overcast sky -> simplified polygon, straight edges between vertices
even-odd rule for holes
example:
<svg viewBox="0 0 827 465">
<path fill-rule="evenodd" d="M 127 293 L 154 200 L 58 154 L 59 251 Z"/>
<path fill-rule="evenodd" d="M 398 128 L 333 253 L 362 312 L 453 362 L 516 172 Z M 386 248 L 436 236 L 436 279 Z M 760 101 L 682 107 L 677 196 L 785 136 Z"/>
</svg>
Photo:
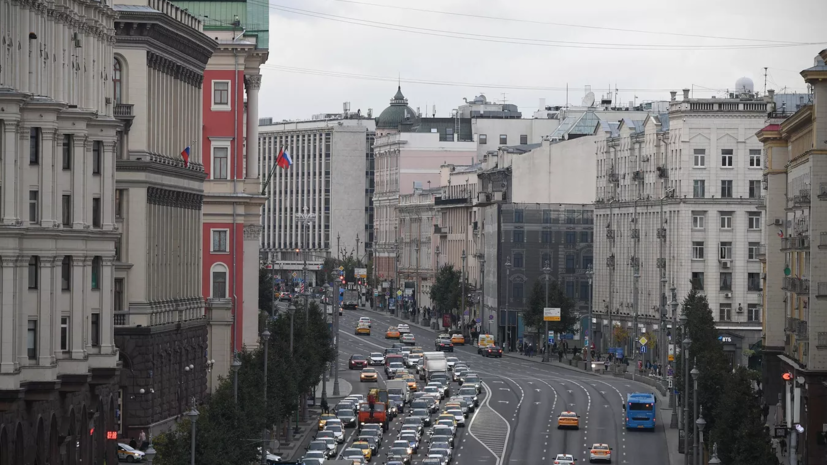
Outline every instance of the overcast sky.
<svg viewBox="0 0 827 465">
<path fill-rule="evenodd" d="M 816 52 L 827 47 L 827 31 L 822 20 L 827 16 L 827 2 L 822 0 L 754 0 L 747 2 L 708 0 L 561 1 L 555 0 L 270 0 L 270 56 L 262 71 L 263 79 L 259 116 L 281 119 L 305 119 L 316 113 L 341 112 L 343 102 L 350 101 L 352 111 L 373 109 L 375 116 L 385 108 L 396 90 L 397 76 L 401 76 L 402 90 L 413 108 L 436 105 L 437 116 L 446 116 L 463 101 L 482 92 L 491 100 L 515 103 L 528 118 L 544 97 L 548 105 L 565 105 L 567 84 L 570 103 L 580 103 L 587 84 L 598 97 L 617 86 L 619 102 L 669 99 L 668 91 L 693 88 L 695 97 L 721 96 L 741 75 L 752 78 L 758 91 L 764 90 L 764 67 L 768 67 L 767 89 L 807 92 L 798 71 L 812 65 Z M 789 43 L 807 43 L 799 46 L 778 46 Z"/>
</svg>

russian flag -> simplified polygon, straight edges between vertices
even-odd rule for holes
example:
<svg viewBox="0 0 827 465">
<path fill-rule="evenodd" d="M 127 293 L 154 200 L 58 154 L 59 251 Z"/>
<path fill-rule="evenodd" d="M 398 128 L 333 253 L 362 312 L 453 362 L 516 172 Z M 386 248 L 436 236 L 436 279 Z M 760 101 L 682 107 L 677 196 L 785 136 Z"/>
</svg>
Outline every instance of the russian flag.
<svg viewBox="0 0 827 465">
<path fill-rule="evenodd" d="M 283 147 L 280 151 L 276 160 L 276 164 L 281 168 L 287 170 L 292 164 L 292 160 L 287 152 Z"/>
<path fill-rule="evenodd" d="M 181 155 L 186 167 L 188 166 L 190 152 L 190 148 L 188 145 L 181 153 Z"/>
</svg>

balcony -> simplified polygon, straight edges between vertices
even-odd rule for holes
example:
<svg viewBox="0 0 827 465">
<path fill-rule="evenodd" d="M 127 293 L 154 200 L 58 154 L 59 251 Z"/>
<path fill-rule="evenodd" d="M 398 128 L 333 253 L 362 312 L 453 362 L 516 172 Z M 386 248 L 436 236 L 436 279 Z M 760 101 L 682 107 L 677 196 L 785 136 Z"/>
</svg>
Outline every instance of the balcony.
<svg viewBox="0 0 827 465">
<path fill-rule="evenodd" d="M 785 333 L 787 333 L 794 334 L 798 328 L 798 324 L 800 321 L 799 319 L 790 317 L 786 317 L 785 326 Z"/>
<path fill-rule="evenodd" d="M 128 325 L 128 311 L 114 311 L 114 320 L 113 322 L 115 326 L 124 326 Z"/>
<path fill-rule="evenodd" d="M 827 248 L 827 232 L 820 232 L 820 241 L 818 247 L 819 249 L 823 249 Z"/>
<path fill-rule="evenodd" d="M 809 279 L 805 279 L 793 277 L 783 277 L 782 289 L 791 292 L 798 294 L 809 294 Z"/>
<path fill-rule="evenodd" d="M 450 233 L 450 227 L 446 226 L 444 226 L 434 225 L 434 234 L 442 235 L 446 235 Z"/>
<path fill-rule="evenodd" d="M 765 244 L 761 244 L 757 247 L 756 254 L 756 258 L 760 260 L 761 261 L 765 261 L 766 259 L 766 246 Z"/>
<path fill-rule="evenodd" d="M 808 235 L 803 235 L 799 236 L 786 237 L 781 239 L 781 251 L 790 251 L 794 250 L 807 251 L 810 249 L 810 239 Z"/>
<path fill-rule="evenodd" d="M 134 118 L 133 109 L 134 105 L 132 104 L 116 103 L 114 107 L 113 116 L 119 119 L 130 119 Z"/>
</svg>

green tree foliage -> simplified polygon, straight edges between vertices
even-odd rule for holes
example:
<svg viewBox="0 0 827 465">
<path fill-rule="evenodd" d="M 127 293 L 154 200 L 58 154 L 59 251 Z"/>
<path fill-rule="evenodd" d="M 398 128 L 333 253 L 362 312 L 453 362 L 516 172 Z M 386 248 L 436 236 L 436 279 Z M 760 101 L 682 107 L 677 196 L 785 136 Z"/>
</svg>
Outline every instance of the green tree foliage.
<svg viewBox="0 0 827 465">
<path fill-rule="evenodd" d="M 722 463 L 734 465 L 777 465 L 778 461 L 772 450 L 771 440 L 764 428 L 759 401 L 752 388 L 752 383 L 757 377 L 755 373 L 743 367 L 738 367 L 735 372 L 727 376 L 723 390 L 720 394 L 720 402 L 715 415 L 717 419 L 715 427 L 712 431 L 711 439 L 718 444 L 718 456 Z"/>
<path fill-rule="evenodd" d="M 343 268 L 345 278 L 348 283 L 355 282 L 355 268 L 368 268 L 368 280 L 372 279 L 371 276 L 371 269 L 370 264 L 366 264 L 359 258 L 353 256 L 353 254 L 346 254 L 340 259 L 329 257 L 324 260 L 321 270 L 317 272 L 317 282 L 324 283 L 335 277 L 339 277 L 339 267 Z"/>
<path fill-rule="evenodd" d="M 563 290 L 559 285 L 557 281 L 551 280 L 548 284 L 548 308 L 561 308 L 561 317 L 560 321 L 549 321 L 548 324 L 549 331 L 554 331 L 558 333 L 569 333 L 574 331 L 578 323 L 578 318 L 574 311 L 574 302 L 566 296 Z M 539 338 L 539 328 L 545 329 L 545 324 L 543 317 L 546 300 L 546 282 L 537 280 L 534 284 L 529 300 L 528 306 L 524 314 L 524 320 L 526 325 L 537 329 Z"/>
<path fill-rule="evenodd" d="M 445 265 L 438 270 L 435 281 L 430 290 L 430 297 L 436 309 L 442 314 L 453 310 L 460 307 L 461 303 L 461 289 L 460 272 L 454 269 L 452 265 Z"/>
<path fill-rule="evenodd" d="M 274 295 L 275 291 L 274 287 L 275 283 L 272 275 L 272 271 L 263 267 L 259 269 L 259 310 L 266 312 L 270 315 L 272 315 L 274 310 Z"/>
</svg>

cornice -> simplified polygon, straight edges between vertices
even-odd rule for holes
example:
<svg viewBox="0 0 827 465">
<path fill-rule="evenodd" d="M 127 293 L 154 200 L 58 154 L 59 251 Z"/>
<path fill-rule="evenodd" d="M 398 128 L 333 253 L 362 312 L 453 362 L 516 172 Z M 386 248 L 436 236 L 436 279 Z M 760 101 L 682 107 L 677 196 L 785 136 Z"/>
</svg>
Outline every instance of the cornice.
<svg viewBox="0 0 827 465">
<path fill-rule="evenodd" d="M 117 45 L 140 45 L 160 55 L 165 55 L 174 62 L 188 66 L 193 71 L 202 74 L 218 43 L 200 31 L 184 26 L 179 22 L 159 12 L 135 11 L 121 11 L 120 17 L 115 21 L 115 36 Z"/>
<path fill-rule="evenodd" d="M 180 166 L 159 163 L 154 161 L 134 160 L 116 160 L 116 171 L 143 171 L 167 177 L 173 177 L 191 180 L 201 182 L 205 180 L 207 175 L 202 171 L 198 171 Z"/>
<path fill-rule="evenodd" d="M 122 236 L 119 231 L 110 231 L 99 229 L 81 229 L 63 228 L 57 227 L 53 228 L 49 228 L 33 226 L 16 226 L 0 225 L 0 238 L 15 237 L 24 237 L 27 239 L 41 239 L 41 238 L 58 240 L 63 239 L 80 239 L 109 240 L 113 241 Z M 0 249 L 0 256 L 4 253 Z"/>
<path fill-rule="evenodd" d="M 147 203 L 153 205 L 157 205 L 169 207 L 196 210 L 201 210 L 203 205 L 203 195 L 199 194 L 162 188 L 156 187 L 148 187 L 147 192 Z"/>
</svg>

